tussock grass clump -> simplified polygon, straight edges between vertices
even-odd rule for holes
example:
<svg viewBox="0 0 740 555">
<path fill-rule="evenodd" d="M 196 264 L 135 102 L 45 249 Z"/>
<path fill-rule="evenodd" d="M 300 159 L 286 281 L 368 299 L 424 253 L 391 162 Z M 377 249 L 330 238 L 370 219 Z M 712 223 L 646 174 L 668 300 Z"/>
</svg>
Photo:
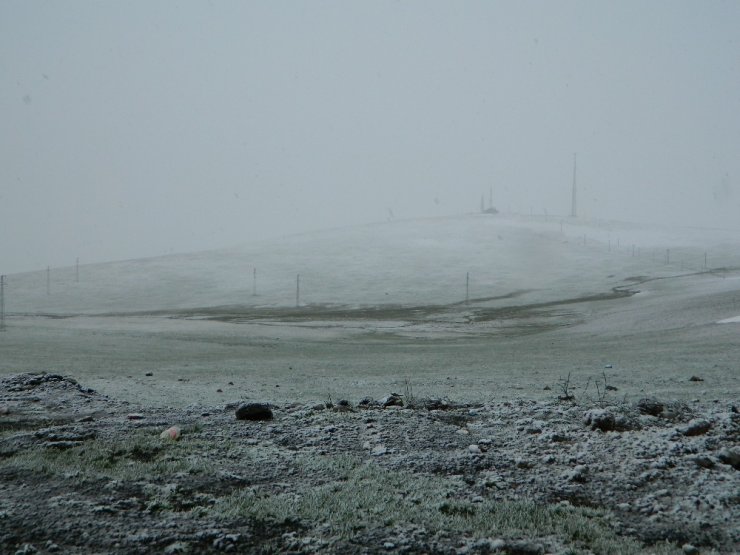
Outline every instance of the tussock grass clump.
<svg viewBox="0 0 740 555">
<path fill-rule="evenodd" d="M 432 532 L 441 531 L 473 537 L 534 538 L 554 537 L 564 544 L 573 547 L 573 553 L 588 552 L 623 554 L 642 553 L 643 549 L 637 541 L 618 536 L 609 524 L 606 513 L 591 509 L 559 505 L 542 505 L 530 501 L 502 502 L 488 499 L 475 503 L 460 496 L 460 485 L 455 479 L 420 475 L 385 469 L 375 464 L 341 456 L 301 461 L 306 472 L 319 471 L 333 475 L 334 479 L 317 487 L 303 488 L 289 493 L 271 494 L 256 488 L 244 488 L 220 499 L 213 509 L 228 518 L 253 520 L 278 524 L 298 521 L 301 525 L 318 530 L 325 536 L 348 539 L 357 534 L 383 528 L 422 529 Z M 653 553 L 679 553 L 673 546 L 654 546 Z"/>
<path fill-rule="evenodd" d="M 142 431 L 121 437 L 118 441 L 95 439 L 67 449 L 59 449 L 48 446 L 40 446 L 17 453 L 4 462 L 20 469 L 54 475 L 74 472 L 84 477 L 126 480 L 150 479 L 155 476 L 167 476 L 180 472 L 197 473 L 206 470 L 206 464 L 202 457 L 192 454 L 192 447 L 188 448 L 173 442 L 165 442 L 156 435 Z"/>
</svg>

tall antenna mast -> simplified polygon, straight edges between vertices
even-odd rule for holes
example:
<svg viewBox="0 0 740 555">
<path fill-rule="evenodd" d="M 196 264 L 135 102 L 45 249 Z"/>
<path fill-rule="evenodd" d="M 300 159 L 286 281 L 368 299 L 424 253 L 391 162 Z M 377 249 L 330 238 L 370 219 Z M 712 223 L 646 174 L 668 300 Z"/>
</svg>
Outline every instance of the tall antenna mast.
<svg viewBox="0 0 740 555">
<path fill-rule="evenodd" d="M 571 212 L 570 217 L 577 217 L 576 202 L 577 195 L 576 174 L 577 167 L 576 162 L 576 153 L 574 153 L 573 172 L 572 198 Z"/>
</svg>

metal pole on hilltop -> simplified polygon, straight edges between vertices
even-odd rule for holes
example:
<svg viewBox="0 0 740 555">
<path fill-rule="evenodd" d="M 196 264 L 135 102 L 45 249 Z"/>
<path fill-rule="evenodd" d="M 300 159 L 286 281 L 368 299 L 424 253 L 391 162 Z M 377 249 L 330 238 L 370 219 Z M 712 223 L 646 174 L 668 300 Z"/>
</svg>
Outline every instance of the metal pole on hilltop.
<svg viewBox="0 0 740 555">
<path fill-rule="evenodd" d="M 577 164 L 576 160 L 577 156 L 574 152 L 573 165 L 573 174 L 572 195 L 571 212 L 570 217 L 577 217 L 577 208 L 576 204 L 577 196 L 576 173 L 577 169 Z"/>
</svg>

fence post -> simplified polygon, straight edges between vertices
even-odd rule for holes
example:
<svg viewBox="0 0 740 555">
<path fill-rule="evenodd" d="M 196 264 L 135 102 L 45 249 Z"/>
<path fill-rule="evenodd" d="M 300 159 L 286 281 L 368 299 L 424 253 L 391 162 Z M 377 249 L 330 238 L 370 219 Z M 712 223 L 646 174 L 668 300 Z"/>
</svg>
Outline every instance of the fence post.
<svg viewBox="0 0 740 555">
<path fill-rule="evenodd" d="M 5 331 L 5 301 L 4 297 L 5 279 L 5 275 L 0 275 L 0 331 Z"/>
<path fill-rule="evenodd" d="M 253 296 L 257 296 L 257 271 L 256 266 L 253 270 Z"/>
</svg>

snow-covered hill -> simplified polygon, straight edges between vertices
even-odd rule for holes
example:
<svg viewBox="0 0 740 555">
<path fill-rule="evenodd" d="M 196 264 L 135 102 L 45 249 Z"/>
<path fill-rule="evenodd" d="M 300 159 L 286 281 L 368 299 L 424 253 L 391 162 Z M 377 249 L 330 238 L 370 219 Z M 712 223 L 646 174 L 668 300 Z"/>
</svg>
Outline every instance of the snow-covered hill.
<svg viewBox="0 0 740 555">
<path fill-rule="evenodd" d="M 584 221 L 567 218 L 477 214 L 455 217 L 402 221 L 322 231 L 220 250 L 80 266 L 78 282 L 75 267 L 53 268 L 43 271 L 6 276 L 5 296 L 7 313 L 93 313 L 147 311 L 230 305 L 249 306 L 295 306 L 298 274 L 300 278 L 300 304 L 378 305 L 447 304 L 466 300 L 466 282 L 471 300 L 517 294 L 509 303 L 527 303 L 604 293 L 633 275 L 655 277 L 705 269 L 719 267 L 740 266 L 740 235 L 739 231 L 654 227 L 611 222 Z"/>
</svg>

